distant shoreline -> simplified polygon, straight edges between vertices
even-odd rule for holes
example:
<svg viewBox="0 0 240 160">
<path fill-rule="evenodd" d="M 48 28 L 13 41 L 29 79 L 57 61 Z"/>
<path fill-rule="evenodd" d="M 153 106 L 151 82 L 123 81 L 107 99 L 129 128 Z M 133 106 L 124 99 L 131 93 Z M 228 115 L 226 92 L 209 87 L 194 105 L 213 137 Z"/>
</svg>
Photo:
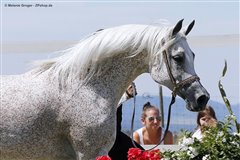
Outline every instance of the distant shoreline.
<svg viewBox="0 0 240 160">
<path fill-rule="evenodd" d="M 45 52 L 50 53 L 62 50 L 69 48 L 78 43 L 81 38 L 77 40 L 54 40 L 48 41 L 50 40 L 42 41 L 44 40 L 38 41 L 19 41 L 21 42 L 15 41 L 3 41 L 2 46 L 2 52 L 3 54 L 12 53 L 35 53 L 40 51 L 43 53 Z M 239 47 L 239 35 L 237 34 L 232 34 L 228 35 L 214 35 L 194 36 L 189 36 L 188 40 L 192 47 L 196 47 L 200 48 L 207 47 L 213 47 L 234 46 Z"/>
<path fill-rule="evenodd" d="M 185 106 L 185 102 L 178 98 L 177 97 L 176 102 L 172 108 L 172 111 L 170 123 L 170 130 L 174 132 L 178 132 L 182 129 L 184 129 L 192 132 L 196 129 L 197 125 L 196 121 L 197 113 L 198 112 L 192 112 L 187 110 Z M 141 107 L 146 101 L 150 101 L 150 102 L 158 107 L 159 101 L 159 97 L 157 96 L 152 96 L 151 98 L 147 99 L 145 97 L 139 96 L 137 97 L 136 106 L 136 111 L 134 125 L 134 130 L 135 130 L 142 127 L 141 120 L 140 122 L 141 112 Z M 129 131 L 131 128 L 132 111 L 132 107 L 133 103 L 130 100 L 123 104 L 122 125 L 122 130 L 125 131 Z M 219 121 L 224 121 L 224 118 L 228 115 L 229 115 L 228 111 L 226 107 L 223 103 L 215 102 L 217 101 L 210 100 L 208 104 L 210 105 L 215 109 L 216 115 Z M 164 116 L 165 124 L 166 126 L 167 113 L 168 105 L 170 101 L 171 97 L 168 97 L 164 96 Z M 240 115 L 240 111 L 239 104 L 235 104 L 237 105 L 232 105 L 232 109 L 235 115 L 237 116 L 238 122 L 240 122 L 240 117 L 237 115 Z"/>
</svg>

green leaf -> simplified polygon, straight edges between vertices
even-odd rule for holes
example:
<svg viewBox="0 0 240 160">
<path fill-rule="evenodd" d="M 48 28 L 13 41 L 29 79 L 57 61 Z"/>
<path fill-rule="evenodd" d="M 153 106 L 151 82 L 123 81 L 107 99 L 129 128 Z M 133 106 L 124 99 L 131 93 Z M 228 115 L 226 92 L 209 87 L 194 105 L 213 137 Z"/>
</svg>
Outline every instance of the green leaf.
<svg viewBox="0 0 240 160">
<path fill-rule="evenodd" d="M 222 77 L 224 77 L 226 73 L 227 69 L 227 61 L 225 59 L 225 63 L 224 68 L 222 73 Z"/>
<path fill-rule="evenodd" d="M 231 116 L 232 114 L 233 116 L 233 114 L 229 100 L 228 100 L 222 84 L 221 85 L 221 78 L 222 78 L 225 76 L 227 69 L 227 61 L 225 60 L 224 68 L 222 73 L 222 77 L 221 77 L 218 83 L 218 85 L 221 95 L 226 106 Z M 239 134 L 240 132 L 240 130 L 237 122 L 235 119 L 234 123 L 235 122 L 236 129 Z"/>
</svg>

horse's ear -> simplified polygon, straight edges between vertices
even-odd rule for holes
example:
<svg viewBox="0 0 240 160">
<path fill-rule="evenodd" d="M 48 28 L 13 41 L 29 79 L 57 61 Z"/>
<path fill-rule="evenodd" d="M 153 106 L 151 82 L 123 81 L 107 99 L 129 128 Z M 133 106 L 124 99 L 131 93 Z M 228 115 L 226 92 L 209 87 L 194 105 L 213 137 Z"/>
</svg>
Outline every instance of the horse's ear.
<svg viewBox="0 0 240 160">
<path fill-rule="evenodd" d="M 182 19 L 179 21 L 178 22 L 173 29 L 172 33 L 172 37 L 176 35 L 181 29 L 182 27 L 182 23 L 184 19 Z"/>
<path fill-rule="evenodd" d="M 188 34 L 192 29 L 195 23 L 195 20 L 193 20 L 188 27 L 184 34 L 187 35 L 188 35 Z"/>
</svg>

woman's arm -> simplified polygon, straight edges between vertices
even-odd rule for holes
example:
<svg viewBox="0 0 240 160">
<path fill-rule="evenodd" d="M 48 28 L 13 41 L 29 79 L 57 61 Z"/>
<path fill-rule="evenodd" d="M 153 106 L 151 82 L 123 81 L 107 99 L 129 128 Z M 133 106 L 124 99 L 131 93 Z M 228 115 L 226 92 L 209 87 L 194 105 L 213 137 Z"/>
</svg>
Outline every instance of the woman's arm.
<svg viewBox="0 0 240 160">
<path fill-rule="evenodd" d="M 135 131 L 133 134 L 133 140 L 139 144 L 140 144 L 140 138 L 137 132 Z"/>
<path fill-rule="evenodd" d="M 173 136 L 172 132 L 168 131 L 166 137 L 164 141 L 164 144 L 173 144 Z"/>
</svg>

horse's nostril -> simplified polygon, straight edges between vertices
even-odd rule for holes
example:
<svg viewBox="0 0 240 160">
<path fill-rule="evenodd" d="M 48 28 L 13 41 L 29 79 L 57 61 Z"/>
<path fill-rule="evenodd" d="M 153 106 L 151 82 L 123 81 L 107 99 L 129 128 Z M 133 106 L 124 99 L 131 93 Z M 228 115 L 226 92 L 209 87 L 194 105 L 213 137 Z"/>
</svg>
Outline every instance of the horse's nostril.
<svg viewBox="0 0 240 160">
<path fill-rule="evenodd" d="M 203 109 L 206 105 L 209 99 L 209 97 L 205 95 L 200 96 L 197 100 L 197 103 L 199 107 Z"/>
</svg>

